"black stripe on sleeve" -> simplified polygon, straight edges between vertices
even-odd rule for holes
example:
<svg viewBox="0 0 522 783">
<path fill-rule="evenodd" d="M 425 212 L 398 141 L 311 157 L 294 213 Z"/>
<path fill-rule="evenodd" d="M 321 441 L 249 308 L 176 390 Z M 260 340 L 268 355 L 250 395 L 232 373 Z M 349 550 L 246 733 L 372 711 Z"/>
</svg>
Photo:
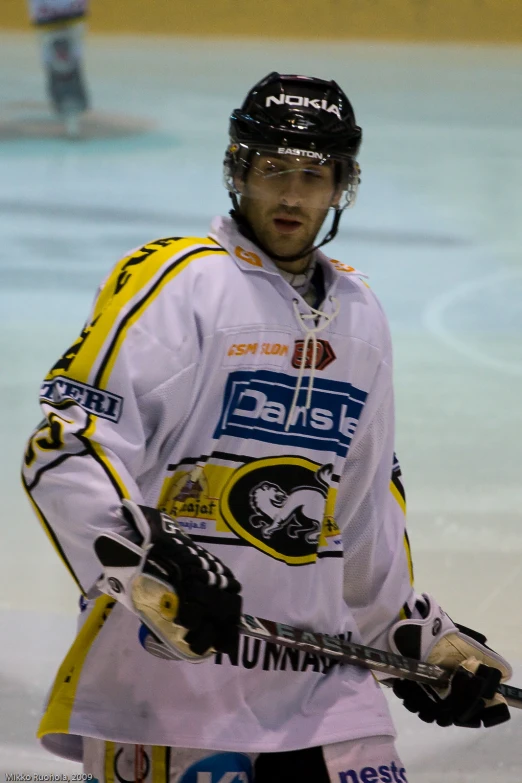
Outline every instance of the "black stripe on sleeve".
<svg viewBox="0 0 522 783">
<path fill-rule="evenodd" d="M 391 481 L 402 499 L 405 504 L 406 502 L 406 496 L 404 486 L 402 482 L 402 474 L 399 462 L 396 455 L 394 453 L 394 461 L 392 469 Z"/>
<path fill-rule="evenodd" d="M 58 539 L 49 523 L 31 493 L 24 476 L 22 474 L 22 481 L 24 488 L 38 512 L 41 520 L 55 548 L 66 567 L 83 596 L 85 592 L 62 548 Z"/>
<path fill-rule="evenodd" d="M 86 449 L 80 452 L 63 454 L 55 460 L 39 469 L 36 473 L 32 482 L 26 486 L 29 492 L 35 489 L 44 473 L 58 466 L 71 457 L 78 457 L 87 455 L 89 453 Z"/>
<path fill-rule="evenodd" d="M 96 452 L 89 440 L 85 437 L 79 436 L 79 438 L 85 445 L 88 453 L 101 467 L 109 479 L 117 494 L 120 501 L 125 497 L 116 478 L 109 468 Z"/>
</svg>

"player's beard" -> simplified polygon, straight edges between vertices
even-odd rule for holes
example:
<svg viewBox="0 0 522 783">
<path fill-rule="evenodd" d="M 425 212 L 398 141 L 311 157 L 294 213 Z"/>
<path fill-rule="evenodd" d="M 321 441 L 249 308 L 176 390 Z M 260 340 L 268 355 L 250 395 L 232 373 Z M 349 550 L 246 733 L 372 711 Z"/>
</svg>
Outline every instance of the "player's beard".
<svg viewBox="0 0 522 783">
<path fill-rule="evenodd" d="M 307 212 L 300 210 L 291 210 L 280 207 L 272 209 L 260 218 L 259 213 L 253 200 L 244 199 L 242 205 L 242 211 L 254 232 L 262 248 L 270 255 L 278 257 L 278 261 L 284 262 L 284 257 L 288 256 L 291 260 L 287 263 L 296 262 L 306 257 L 314 243 L 327 214 L 327 210 L 311 210 Z M 278 229 L 273 221 L 279 217 L 298 221 L 301 225 L 294 231 L 287 233 Z"/>
</svg>

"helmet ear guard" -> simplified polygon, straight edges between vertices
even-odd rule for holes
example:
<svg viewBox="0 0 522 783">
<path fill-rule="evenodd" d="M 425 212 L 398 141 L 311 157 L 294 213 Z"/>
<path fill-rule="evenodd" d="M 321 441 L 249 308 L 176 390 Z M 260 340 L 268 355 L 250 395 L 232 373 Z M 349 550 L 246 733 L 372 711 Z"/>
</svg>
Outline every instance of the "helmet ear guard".
<svg viewBox="0 0 522 783">
<path fill-rule="evenodd" d="M 358 189 L 361 179 L 361 169 L 354 157 L 353 159 L 340 162 L 336 162 L 336 185 L 341 188 L 341 192 L 338 205 L 334 207 L 343 210 L 354 206 L 356 200 Z"/>
<path fill-rule="evenodd" d="M 360 168 L 356 159 L 362 139 L 362 129 L 356 124 L 353 109 L 346 95 L 334 81 L 294 75 L 282 75 L 273 71 L 250 90 L 241 107 L 231 113 L 229 131 L 230 141 L 224 157 L 224 182 L 234 206 L 231 214 L 244 232 L 274 259 L 292 261 L 319 248 L 334 238 L 344 209 L 354 205 L 360 180 Z M 255 154 L 261 152 L 278 155 L 294 155 L 314 159 L 314 163 L 333 161 L 336 193 L 331 205 L 335 213 L 331 228 L 321 242 L 295 257 L 287 256 L 279 258 L 264 248 L 241 213 L 238 199 L 243 193 L 243 188 Z"/>
</svg>

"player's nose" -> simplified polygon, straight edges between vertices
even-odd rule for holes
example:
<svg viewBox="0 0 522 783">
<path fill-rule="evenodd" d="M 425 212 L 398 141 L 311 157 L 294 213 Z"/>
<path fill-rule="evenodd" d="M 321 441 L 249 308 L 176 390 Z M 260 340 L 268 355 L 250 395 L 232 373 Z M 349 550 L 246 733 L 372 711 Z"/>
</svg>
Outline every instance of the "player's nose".
<svg viewBox="0 0 522 783">
<path fill-rule="evenodd" d="M 282 176 L 281 177 L 280 191 L 281 203 L 287 206 L 295 207 L 300 205 L 303 199 L 303 189 L 301 179 L 298 172 L 289 172 Z"/>
</svg>

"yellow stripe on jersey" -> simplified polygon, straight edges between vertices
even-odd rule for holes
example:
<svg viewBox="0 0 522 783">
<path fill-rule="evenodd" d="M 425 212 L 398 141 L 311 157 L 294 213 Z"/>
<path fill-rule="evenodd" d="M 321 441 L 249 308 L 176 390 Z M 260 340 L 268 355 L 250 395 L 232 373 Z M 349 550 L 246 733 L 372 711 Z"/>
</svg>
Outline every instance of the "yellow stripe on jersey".
<svg viewBox="0 0 522 783">
<path fill-rule="evenodd" d="M 152 752 L 152 783 L 169 783 L 170 774 L 170 770 L 168 769 L 170 756 L 170 748 L 159 746 L 153 746 L 151 750 Z"/>
<path fill-rule="evenodd" d="M 110 741 L 106 741 L 105 744 L 104 773 L 104 780 L 98 783 L 116 783 L 115 778 L 115 763 L 116 743 Z"/>
<path fill-rule="evenodd" d="M 392 494 L 396 500 L 404 514 L 406 514 L 406 503 L 404 497 L 399 490 L 393 480 L 390 483 L 390 490 Z"/>
<path fill-rule="evenodd" d="M 101 364 L 94 381 L 94 385 L 101 388 L 107 383 L 118 355 L 121 346 L 129 329 L 141 316 L 143 312 L 160 293 L 167 284 L 193 261 L 208 254 L 210 248 L 202 249 L 195 249 L 182 257 L 175 263 L 169 266 L 162 276 L 147 293 L 131 310 L 120 323 L 115 336 Z M 217 246 L 210 251 L 225 254 L 227 252 Z"/>
<path fill-rule="evenodd" d="M 73 711 L 76 692 L 85 660 L 93 644 L 110 613 L 115 603 L 114 599 L 104 595 L 97 599 L 90 613 L 67 654 L 59 670 L 54 682 L 46 710 L 41 720 L 37 734 L 39 738 L 49 734 L 69 734 L 70 719 Z"/>
<path fill-rule="evenodd" d="M 411 548 L 407 531 L 405 531 L 404 536 L 404 545 L 406 552 L 408 566 L 410 579 L 410 583 L 413 587 L 414 581 L 414 573 L 412 557 L 411 552 Z"/>
<path fill-rule="evenodd" d="M 119 261 L 104 284 L 97 299 L 93 313 L 93 320 L 100 315 L 114 296 L 119 296 L 119 307 L 124 306 L 136 293 L 144 288 L 160 270 L 165 261 L 175 260 L 177 255 L 194 246 L 220 247 L 215 241 L 209 238 L 177 238 L 173 237 L 155 240 L 144 245 Z M 121 292 L 125 287 L 126 293 L 122 300 Z"/>
<path fill-rule="evenodd" d="M 96 424 L 96 419 L 92 418 L 89 426 L 82 437 L 82 441 L 86 446 L 91 455 L 101 466 L 108 476 L 120 499 L 126 498 L 130 498 L 130 494 L 123 481 L 107 456 L 103 448 L 100 444 L 93 440 L 92 436 L 94 432 Z"/>
<path fill-rule="evenodd" d="M 104 367 L 110 361 L 109 373 L 112 366 L 111 357 L 115 358 L 120 342 L 119 337 L 128 320 L 133 323 L 167 282 L 188 266 L 191 261 L 209 253 L 227 254 L 214 240 L 189 238 L 166 238 L 149 243 L 118 263 L 99 294 L 90 323 L 85 327 L 80 336 L 58 361 L 47 375 L 47 380 L 59 375 L 88 383 L 95 363 L 100 356 L 112 331 L 118 324 L 117 339 L 113 340 L 103 360 Z M 99 375 L 103 373 L 104 378 L 109 377 L 102 369 L 98 372 L 95 385 L 100 383 Z M 129 312 L 125 312 L 133 300 L 137 301 Z"/>
<path fill-rule="evenodd" d="M 340 530 L 336 521 L 335 514 L 335 508 L 337 500 L 337 489 L 334 487 L 329 487 L 327 494 L 324 513 L 318 547 L 327 546 L 328 542 L 328 538 L 340 535 Z"/>
<path fill-rule="evenodd" d="M 406 553 L 410 582 L 413 587 L 414 581 L 414 575 L 411 548 L 407 532 L 405 530 L 404 537 L 404 545 Z M 390 483 L 390 490 L 393 496 L 399 505 L 403 513 L 406 514 L 406 504 L 404 496 L 399 490 L 393 480 Z"/>
</svg>

